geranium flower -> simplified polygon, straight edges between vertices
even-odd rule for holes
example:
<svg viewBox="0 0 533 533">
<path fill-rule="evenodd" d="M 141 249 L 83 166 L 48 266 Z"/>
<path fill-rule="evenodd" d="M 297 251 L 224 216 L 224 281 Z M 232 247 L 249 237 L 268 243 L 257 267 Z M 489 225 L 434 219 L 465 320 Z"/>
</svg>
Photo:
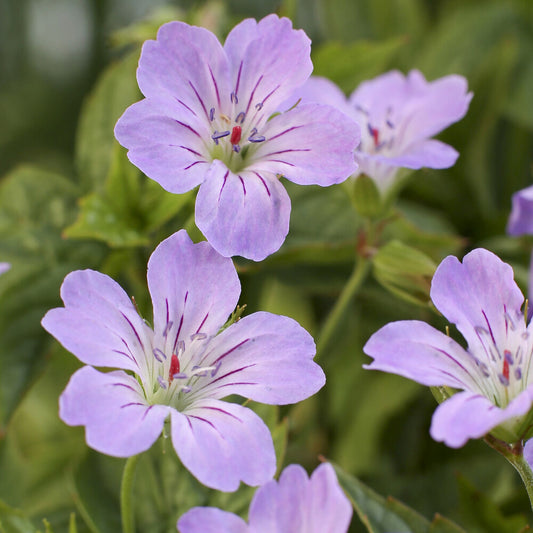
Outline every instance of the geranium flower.
<svg viewBox="0 0 533 533">
<path fill-rule="evenodd" d="M 9 270 L 11 266 L 10 264 L 5 262 L 1 262 L 0 265 L 0 274 L 2 274 Z"/>
<path fill-rule="evenodd" d="M 450 146 L 430 138 L 460 119 L 466 114 L 473 93 L 467 93 L 467 82 L 463 76 L 450 75 L 428 83 L 419 70 L 411 70 L 406 77 L 398 71 L 391 71 L 359 85 L 348 99 L 334 83 L 324 78 L 312 77 L 285 102 L 280 109 L 286 109 L 300 99 L 302 103 L 309 102 L 319 102 L 334 106 L 357 122 L 361 128 L 361 142 L 357 149 L 355 159 L 359 166 L 356 175 L 363 173 L 374 179 L 379 188 L 383 191 L 390 187 L 400 167 L 419 169 L 423 167 L 436 168 L 448 168 L 454 164 L 459 153 Z"/>
<path fill-rule="evenodd" d="M 287 404 L 303 400 L 321 388 L 325 381 L 323 371 L 312 361 L 316 349 L 311 336 L 292 319 L 263 312 L 254 313 L 220 331 L 238 301 L 240 284 L 231 259 L 222 257 L 206 242 L 193 244 L 184 230 L 163 241 L 156 249 L 148 262 L 148 282 L 153 304 L 153 330 L 139 315 L 123 289 L 108 276 L 91 270 L 75 271 L 66 277 L 60 291 L 66 307 L 50 310 L 42 320 L 43 327 L 86 365 L 74 374 L 60 398 L 60 417 L 67 425 L 85 425 L 87 445 L 105 454 L 120 457 L 132 456 L 150 448 L 162 432 L 165 422 L 169 420 L 172 443 L 183 464 L 205 485 L 221 490 L 234 491 L 241 481 L 251 485 L 260 485 L 273 477 L 275 470 L 275 455 L 269 429 L 253 411 L 236 403 L 222 402 L 222 398 L 235 394 L 268 404 Z M 114 367 L 122 370 L 103 373 L 92 367 Z"/>
<path fill-rule="evenodd" d="M 256 260 L 261 260 L 281 247 L 289 228 L 290 200 L 279 179 L 281 175 L 298 184 L 330 185 L 344 180 L 355 171 L 353 152 L 361 137 L 358 127 L 336 110 L 316 104 L 303 105 L 284 113 L 274 115 L 280 103 L 309 77 L 311 72 L 310 41 L 302 30 L 293 30 L 289 19 L 270 15 L 259 22 L 248 18 L 232 29 L 223 47 L 210 31 L 177 21 L 161 26 L 156 40 L 144 43 L 137 73 L 139 86 L 145 98 L 127 109 L 116 125 L 115 134 L 118 141 L 127 148 L 130 161 L 170 192 L 183 193 L 200 185 L 196 201 L 196 224 L 216 250 L 224 256 L 239 255 Z"/>
<path fill-rule="evenodd" d="M 278 482 L 271 480 L 257 490 L 251 503 L 249 513 L 249 524 L 234 514 L 216 508 L 196 507 L 185 513 L 179 520 L 177 526 L 180 533 L 347 533 L 352 514 L 352 506 L 340 487 L 333 468 L 329 463 L 319 465 L 310 478 L 300 465 L 290 465 L 284 469 Z"/>
<path fill-rule="evenodd" d="M 513 278 L 513 269 L 492 253 L 483 249 L 476 249 L 465 256 L 462 263 L 452 256 L 447 257 L 438 268 L 432 281 L 431 294 L 432 301 L 445 318 L 455 325 L 467 341 L 468 347 L 464 348 L 451 338 L 423 322 L 417 321 L 401 321 L 388 324 L 373 335 L 363 349 L 375 360 L 365 368 L 380 370 L 405 376 L 427 386 L 443 386 L 460 390 L 438 406 L 433 416 L 430 432 L 433 438 L 452 447 L 461 447 L 468 439 L 481 437 L 490 432 L 493 436 L 512 443 L 522 440 L 530 429 L 531 421 L 530 411 L 533 400 L 533 376 L 532 361 L 533 339 L 531 322 L 527 326 L 521 309 L 524 298 Z"/>
</svg>

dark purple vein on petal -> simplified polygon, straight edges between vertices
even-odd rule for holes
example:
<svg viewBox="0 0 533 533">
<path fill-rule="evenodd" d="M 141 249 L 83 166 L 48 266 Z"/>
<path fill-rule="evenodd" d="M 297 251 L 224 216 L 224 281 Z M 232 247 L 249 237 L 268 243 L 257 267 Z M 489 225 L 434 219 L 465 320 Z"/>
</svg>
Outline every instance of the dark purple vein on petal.
<svg viewBox="0 0 533 533">
<path fill-rule="evenodd" d="M 310 148 L 306 148 L 304 149 L 288 149 L 276 151 L 265 154 L 261 156 L 261 158 L 265 158 L 270 156 L 275 155 L 293 152 L 308 152 L 312 150 Z"/>
<path fill-rule="evenodd" d="M 197 136 L 197 137 L 202 138 L 200 134 L 193 128 L 189 125 L 178 120 L 175 120 L 176 123 L 189 130 Z"/>
<path fill-rule="evenodd" d="M 142 341 L 138 332 L 132 323 L 126 315 L 121 311 L 121 314 L 125 320 L 126 320 L 133 331 L 137 339 L 143 350 L 144 350 L 144 345 Z"/>
<path fill-rule="evenodd" d="M 199 157 L 203 157 L 202 154 L 201 154 L 195 150 L 194 150 L 191 148 L 181 145 L 179 145 L 179 147 L 190 152 Z"/>
<path fill-rule="evenodd" d="M 177 101 L 189 111 L 195 116 L 197 116 L 195 112 L 187 105 L 181 100 L 176 97 L 174 97 Z"/>
<path fill-rule="evenodd" d="M 234 351 L 242 346 L 251 339 L 247 338 L 227 351 L 223 354 L 221 355 L 212 363 L 213 365 L 217 363 Z"/>
<path fill-rule="evenodd" d="M 223 183 L 219 193 L 218 201 L 220 202 L 221 196 L 224 188 L 226 184 L 227 178 L 229 174 L 229 169 L 224 176 L 223 181 Z"/>
<path fill-rule="evenodd" d="M 246 116 L 248 113 L 252 102 L 256 91 L 258 87 L 264 76 L 262 74 L 258 79 L 252 91 L 251 92 L 249 100 L 246 108 L 245 112 Z"/>
<path fill-rule="evenodd" d="M 134 393 L 138 394 L 138 391 L 136 390 L 130 385 L 123 383 L 117 382 L 112 384 L 114 386 L 118 386 L 126 388 L 134 392 Z"/>
<path fill-rule="evenodd" d="M 242 185 L 243 191 L 244 196 L 246 196 L 246 189 L 245 184 L 243 179 L 239 174 L 238 177 Z"/>
<path fill-rule="evenodd" d="M 227 377 L 235 374 L 252 367 L 256 366 L 255 362 L 254 364 L 247 365 L 237 369 L 231 371 L 218 377 L 207 384 L 205 386 L 209 386 Z"/>
<path fill-rule="evenodd" d="M 242 423 L 244 421 L 235 415 L 223 409 L 218 407 L 206 406 L 202 406 L 202 409 L 206 409 L 216 411 L 227 415 Z"/>
<path fill-rule="evenodd" d="M 271 141 L 284 135 L 292 131 L 299 129 L 303 127 L 303 125 L 298 125 L 300 126 L 293 126 L 271 137 L 269 137 L 268 141 Z"/>
<path fill-rule="evenodd" d="M 209 120 L 209 115 L 205 105 L 196 88 L 193 83 L 189 80 L 189 84 L 193 90 L 197 98 L 203 109 L 207 119 Z"/>
<path fill-rule="evenodd" d="M 234 93 L 237 95 L 239 87 L 241 75 L 243 65 L 243 61 L 241 61 L 240 64 L 238 73 L 237 78 L 236 85 Z"/>
<path fill-rule="evenodd" d="M 221 107 L 221 103 L 220 98 L 218 86 L 210 65 L 208 65 L 209 71 L 212 79 L 216 94 L 217 101 L 219 108 Z"/>
<path fill-rule="evenodd" d="M 196 415 L 188 414 L 185 416 L 192 418 L 194 418 L 201 421 L 206 423 L 210 426 L 219 434 L 221 438 L 225 440 L 225 438 L 223 435 L 213 423 L 206 419 Z"/>
<path fill-rule="evenodd" d="M 185 167 L 184 166 L 183 170 L 187 170 L 198 164 L 203 164 L 208 163 L 205 161 L 196 161 Z"/>
<path fill-rule="evenodd" d="M 257 172 L 254 171 L 253 173 L 258 177 L 263 184 L 266 190 L 269 197 L 271 196 L 271 193 L 268 187 L 266 182 L 262 176 Z"/>
</svg>

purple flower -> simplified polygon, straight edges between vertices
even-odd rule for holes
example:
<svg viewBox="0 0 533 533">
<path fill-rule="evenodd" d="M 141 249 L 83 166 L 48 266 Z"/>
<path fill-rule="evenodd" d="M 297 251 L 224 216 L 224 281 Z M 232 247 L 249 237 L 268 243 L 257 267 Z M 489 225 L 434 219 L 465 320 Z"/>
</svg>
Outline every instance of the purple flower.
<svg viewBox="0 0 533 533">
<path fill-rule="evenodd" d="M 430 138 L 465 116 L 473 93 L 467 93 L 467 82 L 462 76 L 452 75 L 428 82 L 419 70 L 413 70 L 406 76 L 397 71 L 391 71 L 371 80 L 361 83 L 348 99 L 335 84 L 325 78 L 313 77 L 300 89 L 293 94 L 281 108 L 285 109 L 301 98 L 303 102 L 319 102 L 334 106 L 357 122 L 361 128 L 361 142 L 356 152 L 356 161 L 359 166 L 357 174 L 364 173 L 373 178 L 382 191 L 390 187 L 400 167 L 419 169 L 423 167 L 438 168 L 447 168 L 455 164 L 458 154 L 451 146 Z"/>
<path fill-rule="evenodd" d="M 465 349 L 450 337 L 419 321 L 403 321 L 387 324 L 370 338 L 363 350 L 375 360 L 367 368 L 396 373 L 428 386 L 442 386 L 460 390 L 438 406 L 434 414 L 430 431 L 433 438 L 452 447 L 462 447 L 469 438 L 479 438 L 489 433 L 508 442 L 515 442 L 523 438 L 531 425 L 530 409 L 533 401 L 533 380 L 532 355 L 533 345 L 532 324 L 526 325 L 521 309 L 524 298 L 513 278 L 513 269 L 492 253 L 483 249 L 476 249 L 465 256 L 462 263 L 450 255 L 439 265 L 432 282 L 431 297 L 436 307 L 463 335 L 469 346 Z"/>
<path fill-rule="evenodd" d="M 198 507 L 191 509 L 180 518 L 177 525 L 180 533 L 347 533 L 352 514 L 352 507 L 339 485 L 333 467 L 327 463 L 323 463 L 308 477 L 304 469 L 298 465 L 290 465 L 284 469 L 278 482 L 271 480 L 257 490 L 250 506 L 248 524 L 238 516 L 216 508 Z"/>
<path fill-rule="evenodd" d="M 116 125 L 115 136 L 128 151 L 128 158 L 149 177 L 172 193 L 183 193 L 200 185 L 196 201 L 196 223 L 214 248 L 224 256 L 240 255 L 259 261 L 279 249 L 289 229 L 290 199 L 280 181 L 280 175 L 301 185 L 314 184 L 325 186 L 344 181 L 356 168 L 352 155 L 360 137 L 359 129 L 344 115 L 329 107 L 316 104 L 303 105 L 284 113 L 274 115 L 280 103 L 309 77 L 312 70 L 309 39 L 302 30 L 293 30 L 289 19 L 270 15 L 260 21 L 246 19 L 233 29 L 222 46 L 210 31 L 177 21 L 161 26 L 156 40 L 144 43 L 137 73 L 138 85 L 146 98 L 128 108 Z"/>
<path fill-rule="evenodd" d="M 183 464 L 205 485 L 221 490 L 234 491 L 241 481 L 251 485 L 260 485 L 273 477 L 275 470 L 275 455 L 269 430 L 254 412 L 236 403 L 222 402 L 222 398 L 235 394 L 268 404 L 287 404 L 303 400 L 321 388 L 325 381 L 323 371 L 312 361 L 316 349 L 311 336 L 292 319 L 263 312 L 254 313 L 220 331 L 239 298 L 240 284 L 231 259 L 223 258 L 206 242 L 193 244 L 183 229 L 161 243 L 148 262 L 148 282 L 153 304 L 153 330 L 140 316 L 122 288 L 109 277 L 91 270 L 75 271 L 66 277 L 60 291 L 66 307 L 49 310 L 42 322 L 43 327 L 87 365 L 75 373 L 60 398 L 60 417 L 69 425 L 85 425 L 88 446 L 112 456 L 127 457 L 148 449 L 160 435 L 167 420 L 173 445 Z M 103 373 L 92 367 L 114 367 L 122 370 Z"/>
<path fill-rule="evenodd" d="M 11 266 L 10 264 L 5 262 L 1 262 L 0 265 L 0 274 L 2 274 L 9 270 Z"/>
<path fill-rule="evenodd" d="M 507 233 L 514 236 L 525 235 L 529 235 L 533 234 L 533 186 L 530 186 L 513 194 L 512 199 L 512 210 L 508 222 L 507 229 Z"/>
</svg>

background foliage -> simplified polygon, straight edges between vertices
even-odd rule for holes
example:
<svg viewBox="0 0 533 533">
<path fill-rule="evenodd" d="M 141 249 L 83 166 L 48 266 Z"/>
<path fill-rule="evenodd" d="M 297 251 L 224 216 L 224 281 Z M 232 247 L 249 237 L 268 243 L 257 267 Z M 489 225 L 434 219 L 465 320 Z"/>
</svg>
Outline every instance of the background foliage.
<svg viewBox="0 0 533 533">
<path fill-rule="evenodd" d="M 371 333 L 390 320 L 417 318 L 445 327 L 429 306 L 427 294 L 433 267 L 446 256 L 483 245 L 513 264 L 519 284 L 526 290 L 531 240 L 505 237 L 511 193 L 532 183 L 533 144 L 533 3 L 529 0 L 242 0 L 180 3 L 113 0 L 0 0 L 0 259 L 12 263 L 12 270 L 0 278 L 0 532 L 48 531 L 65 531 L 116 532 L 118 528 L 118 482 L 123 462 L 87 450 L 81 428 L 68 428 L 57 418 L 57 398 L 78 363 L 49 338 L 38 323 L 46 310 L 59 304 L 59 286 L 66 272 L 79 268 L 96 268 L 114 277 L 134 296 L 146 316 L 150 315 L 145 278 L 146 260 L 159 241 L 184 226 L 196 240 L 202 237 L 193 224 L 194 195 L 171 196 L 131 165 L 113 138 L 114 123 L 127 106 L 139 98 L 134 71 L 143 39 L 152 38 L 161 22 L 177 18 L 208 27 L 222 38 L 235 23 L 248 16 L 261 17 L 272 11 L 287 15 L 313 39 L 314 73 L 330 77 L 349 93 L 361 82 L 387 70 L 419 68 L 430 80 L 453 72 L 466 76 L 475 95 L 466 118 L 439 136 L 462 153 L 457 165 L 447 170 L 422 170 L 411 175 L 382 241 L 390 243 L 380 251 L 369 278 L 319 361 L 327 374 L 327 387 L 306 402 L 283 409 L 257 407 L 274 432 L 280 462 L 297 462 L 314 469 L 319 453 L 339 465 L 339 475 L 358 510 L 351 531 L 451 532 L 465 530 L 471 532 L 517 532 L 532 520 L 526 495 L 510 466 L 481 442 L 472 442 L 457 451 L 431 441 L 427 431 L 435 402 L 428 390 L 400 377 L 364 371 L 362 347 Z M 352 270 L 361 222 L 342 187 L 298 187 L 286 182 L 293 204 L 289 237 L 279 252 L 262 263 L 236 261 L 244 288 L 241 302 L 249 312 L 262 309 L 294 317 L 315 336 Z M 180 465 L 164 440 L 142 458 L 137 477 L 139 530 L 154 532 L 175 531 L 175 521 L 189 506 L 210 502 L 236 512 L 245 512 L 253 490 L 245 487 L 233 495 L 215 494 L 198 485 Z"/>
</svg>

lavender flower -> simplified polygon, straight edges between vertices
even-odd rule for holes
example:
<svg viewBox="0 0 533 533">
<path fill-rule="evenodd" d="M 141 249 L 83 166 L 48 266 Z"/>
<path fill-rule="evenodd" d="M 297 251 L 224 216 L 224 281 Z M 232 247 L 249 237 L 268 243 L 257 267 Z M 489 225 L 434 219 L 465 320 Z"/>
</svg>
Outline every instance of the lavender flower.
<svg viewBox="0 0 533 533">
<path fill-rule="evenodd" d="M 467 93 L 467 81 L 461 76 L 455 75 L 447 76 L 428 83 L 421 72 L 413 70 L 406 76 L 397 71 L 391 71 L 371 80 L 361 83 L 348 100 L 335 84 L 324 78 L 312 77 L 285 102 L 281 109 L 289 107 L 299 99 L 303 102 L 319 102 L 334 106 L 357 122 L 361 128 L 361 142 L 356 152 L 356 161 L 359 166 L 357 174 L 364 173 L 373 178 L 382 192 L 390 187 L 400 167 L 419 169 L 423 167 L 438 168 L 447 168 L 455 164 L 458 154 L 451 146 L 430 138 L 460 119 L 466 114 L 473 93 Z"/>
<path fill-rule="evenodd" d="M 309 479 L 303 467 L 296 465 L 290 465 L 283 470 L 278 483 L 273 479 L 258 489 L 251 503 L 249 514 L 249 524 L 236 515 L 216 508 L 198 507 L 191 509 L 180 518 L 177 525 L 180 533 L 347 533 L 352 513 L 352 507 L 339 485 L 333 467 L 329 464 L 325 463 L 317 467 Z"/>
<path fill-rule="evenodd" d="M 246 19 L 230 31 L 223 48 L 214 35 L 205 29 L 174 22 L 161 26 L 156 40 L 144 43 L 137 73 L 138 85 L 146 98 L 127 109 L 116 125 L 115 134 L 119 142 L 128 149 L 128 158 L 149 177 L 172 193 L 183 193 L 200 185 L 196 201 L 196 223 L 214 248 L 224 256 L 241 255 L 258 261 L 279 249 L 289 228 L 290 200 L 278 177 L 283 176 L 298 184 L 330 185 L 342 181 L 355 171 L 353 152 L 360 138 L 359 128 L 343 115 L 331 107 L 315 104 L 303 105 L 284 113 L 273 116 L 281 102 L 308 78 L 312 70 L 309 40 L 303 31 L 292 29 L 290 20 L 270 15 L 260 21 Z"/>
<path fill-rule="evenodd" d="M 507 229 L 507 233 L 514 236 L 525 235 L 529 235 L 533 234 L 533 186 L 530 186 L 513 194 L 512 199 L 512 210 L 508 222 Z"/>
<path fill-rule="evenodd" d="M 432 281 L 431 297 L 436 307 L 451 323 L 455 324 L 468 343 L 466 350 L 448 336 L 421 321 L 403 321 L 387 324 L 370 338 L 363 350 L 375 360 L 367 368 L 396 373 L 428 386 L 443 386 L 461 390 L 438 406 L 434 414 L 430 431 L 433 438 L 452 447 L 461 447 L 469 438 L 479 438 L 489 433 L 508 442 L 516 442 L 524 438 L 531 425 L 530 411 L 533 400 L 533 382 L 532 355 L 533 345 L 532 324 L 526 325 L 521 309 L 524 298 L 513 278 L 512 268 L 486 249 L 476 249 L 465 256 L 462 264 L 453 256 L 446 257 L 437 270 Z"/>
<path fill-rule="evenodd" d="M 42 322 L 43 327 L 87 365 L 74 374 L 60 398 L 60 416 L 68 425 L 85 425 L 87 445 L 101 452 L 118 457 L 128 457 L 148 449 L 160 435 L 167 420 L 173 445 L 183 464 L 205 485 L 221 490 L 234 491 L 241 481 L 251 485 L 260 485 L 273 477 L 275 470 L 275 455 L 269 430 L 254 412 L 236 403 L 221 402 L 222 398 L 235 394 L 269 404 L 289 404 L 305 399 L 323 386 L 325 380 L 321 368 L 312 361 L 316 349 L 311 336 L 292 319 L 263 312 L 254 313 L 220 331 L 239 298 L 240 286 L 232 261 L 217 254 L 207 242 L 193 244 L 183 229 L 161 243 L 148 262 L 148 283 L 153 302 L 154 326 L 153 331 L 140 316 L 122 288 L 109 277 L 91 270 L 75 271 L 66 277 L 60 291 L 66 307 L 49 310 Z M 122 370 L 103 373 L 92 367 L 114 367 Z"/>
<path fill-rule="evenodd" d="M 5 262 L 1 262 L 0 265 L 0 274 L 2 274 L 9 270 L 11 266 L 10 264 Z"/>
</svg>

